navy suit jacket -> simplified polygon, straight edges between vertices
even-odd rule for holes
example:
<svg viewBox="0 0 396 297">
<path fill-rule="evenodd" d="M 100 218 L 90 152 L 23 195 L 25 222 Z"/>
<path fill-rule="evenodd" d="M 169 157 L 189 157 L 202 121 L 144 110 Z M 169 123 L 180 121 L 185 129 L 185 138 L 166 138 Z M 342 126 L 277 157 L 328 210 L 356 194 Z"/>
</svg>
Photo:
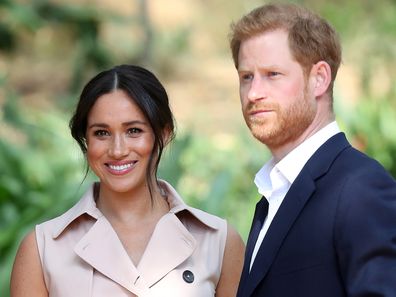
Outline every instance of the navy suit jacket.
<svg viewBox="0 0 396 297">
<path fill-rule="evenodd" d="M 238 291 L 238 297 L 260 296 L 265 297 L 357 297 L 396 296 L 396 182 L 379 163 L 353 148 L 348 142 L 343 133 L 339 133 L 331 138 L 318 149 L 306 164 L 291 186 L 270 226 L 259 250 L 250 273 L 245 266 Z"/>
</svg>

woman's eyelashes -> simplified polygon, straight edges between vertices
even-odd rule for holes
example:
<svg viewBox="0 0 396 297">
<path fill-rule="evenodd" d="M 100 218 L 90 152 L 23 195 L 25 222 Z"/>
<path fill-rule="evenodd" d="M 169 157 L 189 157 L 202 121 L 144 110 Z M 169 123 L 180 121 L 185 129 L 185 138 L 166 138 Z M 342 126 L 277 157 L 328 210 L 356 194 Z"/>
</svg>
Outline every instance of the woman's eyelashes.
<svg viewBox="0 0 396 297">
<path fill-rule="evenodd" d="M 95 130 L 93 133 L 94 136 L 99 137 L 99 138 L 104 137 L 109 135 L 109 132 L 105 130 Z"/>
<path fill-rule="evenodd" d="M 133 127 L 131 129 L 130 127 L 127 131 L 127 134 L 133 137 L 136 137 L 144 131 L 141 128 Z"/>
<path fill-rule="evenodd" d="M 126 135 L 130 136 L 131 137 L 136 137 L 140 134 L 143 133 L 143 129 L 137 127 L 133 127 L 125 130 Z M 95 137 L 102 138 L 109 136 L 113 135 L 112 134 L 111 132 L 107 130 L 100 129 L 94 131 L 93 134 Z"/>
</svg>

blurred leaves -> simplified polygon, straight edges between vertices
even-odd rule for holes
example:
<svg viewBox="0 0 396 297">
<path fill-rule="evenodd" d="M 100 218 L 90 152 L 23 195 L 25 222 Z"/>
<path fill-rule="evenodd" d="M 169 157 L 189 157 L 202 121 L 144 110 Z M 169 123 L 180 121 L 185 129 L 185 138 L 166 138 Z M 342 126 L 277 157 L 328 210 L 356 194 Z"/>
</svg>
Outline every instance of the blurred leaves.
<svg viewBox="0 0 396 297">
<path fill-rule="evenodd" d="M 3 119 L 0 119 L 1 130 L 0 147 L 0 261 L 0 275 L 9 275 L 12 261 L 15 255 L 16 248 L 22 236 L 36 224 L 59 214 L 72 205 L 79 196 L 81 190 L 79 185 L 82 179 L 83 174 L 81 158 L 72 155 L 77 149 L 68 135 L 66 118 L 60 113 L 54 111 L 49 114 L 39 110 L 23 109 L 17 96 L 8 95 L 3 108 Z M 8 278 L 1 278 L 0 287 L 7 288 Z"/>
<path fill-rule="evenodd" d="M 179 136 L 166 153 L 163 160 L 159 176 L 171 182 L 182 195 L 186 202 L 193 206 L 228 219 L 231 224 L 241 231 L 243 238 L 247 236 L 250 221 L 244 219 L 247 213 L 253 212 L 253 208 L 259 196 L 253 182 L 253 177 L 263 163 L 269 156 L 268 151 L 264 150 L 261 145 L 257 145 L 255 140 L 247 134 L 241 132 L 234 136 L 222 135 L 213 138 L 200 135 L 190 134 Z"/>
<path fill-rule="evenodd" d="M 380 162 L 395 178 L 396 176 L 396 101 L 388 98 L 370 98 L 362 97 L 358 105 L 350 106 L 346 105 L 339 109 L 338 113 L 341 117 L 345 124 L 345 128 L 354 146 L 363 151 Z"/>
<path fill-rule="evenodd" d="M 5 52 L 10 52 L 15 49 L 16 43 L 16 41 L 13 33 L 7 25 L 1 22 L 0 23 L 0 50 L 7 51 Z"/>
</svg>

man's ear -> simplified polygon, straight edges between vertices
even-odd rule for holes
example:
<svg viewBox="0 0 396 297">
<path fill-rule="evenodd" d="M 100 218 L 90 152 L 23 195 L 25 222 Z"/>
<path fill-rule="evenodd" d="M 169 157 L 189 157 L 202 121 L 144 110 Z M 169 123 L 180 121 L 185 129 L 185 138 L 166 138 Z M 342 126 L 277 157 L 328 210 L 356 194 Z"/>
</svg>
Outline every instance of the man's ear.
<svg viewBox="0 0 396 297">
<path fill-rule="evenodd" d="M 313 90 L 315 97 L 317 97 L 321 96 L 327 92 L 329 87 L 331 83 L 331 69 L 328 63 L 324 61 L 320 61 L 314 65 L 311 70 L 310 77 L 312 81 L 313 85 Z"/>
</svg>

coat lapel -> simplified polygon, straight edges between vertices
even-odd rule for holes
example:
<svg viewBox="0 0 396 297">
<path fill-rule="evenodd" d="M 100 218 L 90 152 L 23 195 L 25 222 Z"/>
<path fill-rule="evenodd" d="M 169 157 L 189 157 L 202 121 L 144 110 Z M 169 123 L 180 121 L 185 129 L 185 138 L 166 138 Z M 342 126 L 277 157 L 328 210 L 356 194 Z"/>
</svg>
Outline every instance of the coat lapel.
<svg viewBox="0 0 396 297">
<path fill-rule="evenodd" d="M 136 285 L 136 281 L 141 277 L 130 259 L 116 233 L 108 221 L 102 215 L 92 227 L 77 244 L 74 250 L 79 257 L 101 273 L 114 281 L 136 295 L 140 296 L 147 288 L 144 283 L 140 281 Z"/>
<path fill-rule="evenodd" d="M 350 145 L 347 141 L 343 133 L 339 133 L 332 137 L 324 144 L 317 151 L 309 160 L 293 183 L 273 220 L 261 245 L 251 270 L 245 281 L 245 287 L 243 296 L 250 296 L 258 285 L 266 276 L 288 232 L 293 225 L 295 221 L 314 192 L 316 187 L 315 181 L 318 177 L 327 172 L 334 160 L 341 151 Z"/>
<path fill-rule="evenodd" d="M 138 270 L 141 272 L 142 276 L 149 287 L 150 287 L 160 280 L 176 267 L 186 260 L 193 252 L 196 246 L 196 241 L 194 238 L 177 217 L 174 213 L 169 213 L 162 217 L 160 221 L 157 225 L 149 242 L 138 266 Z"/>
<path fill-rule="evenodd" d="M 78 243 L 74 250 L 79 257 L 101 273 L 114 281 L 136 295 L 141 296 L 143 292 L 147 292 L 150 287 L 160 280 L 176 267 L 186 260 L 194 252 L 196 245 L 196 241 L 174 213 L 169 213 L 161 218 L 156 227 L 148 244 L 137 268 L 133 264 L 114 230 L 110 224 L 104 217 L 100 217 L 92 227 Z"/>
</svg>

